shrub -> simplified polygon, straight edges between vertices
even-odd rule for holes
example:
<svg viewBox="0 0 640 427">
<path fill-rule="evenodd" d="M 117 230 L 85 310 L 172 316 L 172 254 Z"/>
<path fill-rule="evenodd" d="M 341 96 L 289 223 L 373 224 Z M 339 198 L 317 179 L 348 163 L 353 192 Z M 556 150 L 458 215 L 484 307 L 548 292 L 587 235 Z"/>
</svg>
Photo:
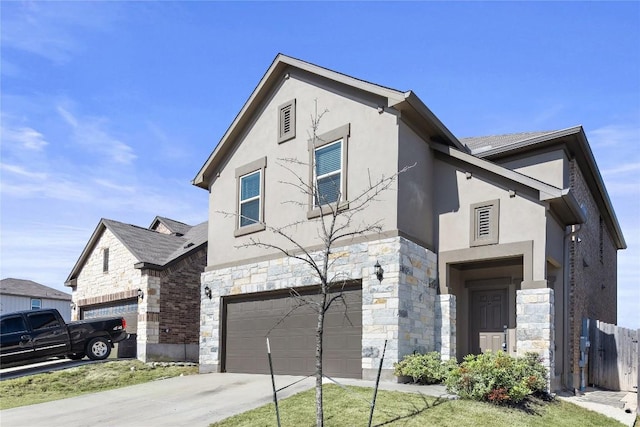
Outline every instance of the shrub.
<svg viewBox="0 0 640 427">
<path fill-rule="evenodd" d="M 467 355 L 457 369 L 452 370 L 446 378 L 447 389 L 463 398 L 500 404 L 511 404 L 520 402 L 533 393 L 544 391 L 546 386 L 546 371 L 536 353 L 527 353 L 526 357 L 516 358 L 502 352 L 487 352 L 479 355 Z"/>
<path fill-rule="evenodd" d="M 442 382 L 451 370 L 457 368 L 456 360 L 449 360 L 444 363 L 441 359 L 440 353 L 436 352 L 431 352 L 424 354 L 413 354 L 405 356 L 402 361 L 394 364 L 395 372 L 395 376 L 404 376 L 411 377 L 414 383 L 426 384 L 430 384 Z"/>
</svg>

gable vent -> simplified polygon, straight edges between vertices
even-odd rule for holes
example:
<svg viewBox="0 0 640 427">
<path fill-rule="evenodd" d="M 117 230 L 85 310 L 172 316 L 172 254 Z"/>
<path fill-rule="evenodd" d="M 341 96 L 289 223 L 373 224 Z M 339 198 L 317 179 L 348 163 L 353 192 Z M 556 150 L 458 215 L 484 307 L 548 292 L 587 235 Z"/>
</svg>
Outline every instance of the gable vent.
<svg viewBox="0 0 640 427">
<path fill-rule="evenodd" d="M 480 208 L 476 210 L 477 218 L 477 237 L 480 238 L 487 237 L 491 235 L 491 207 L 486 207 Z"/>
<path fill-rule="evenodd" d="M 498 244 L 499 210 L 499 200 L 484 202 L 471 205 L 471 213 L 470 246 L 476 246 L 494 244 Z"/>
<path fill-rule="evenodd" d="M 295 137 L 295 99 L 281 105 L 278 109 L 279 120 L 278 127 L 278 143 L 284 142 Z"/>
</svg>

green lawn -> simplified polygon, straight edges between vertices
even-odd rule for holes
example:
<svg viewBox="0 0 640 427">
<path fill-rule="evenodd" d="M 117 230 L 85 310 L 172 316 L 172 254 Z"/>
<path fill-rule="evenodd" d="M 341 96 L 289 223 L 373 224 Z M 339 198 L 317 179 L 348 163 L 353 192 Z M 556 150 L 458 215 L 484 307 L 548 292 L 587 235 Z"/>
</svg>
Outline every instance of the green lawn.
<svg viewBox="0 0 640 427">
<path fill-rule="evenodd" d="M 199 369 L 195 366 L 160 366 L 154 367 L 135 360 L 123 360 L 82 366 L 54 372 L 40 374 L 14 379 L 0 381 L 0 409 L 5 409 L 66 398 L 83 394 L 97 392 L 142 383 L 158 379 L 173 377 L 181 375 L 196 374 Z"/>
<path fill-rule="evenodd" d="M 490 404 L 463 400 L 442 400 L 417 394 L 386 391 L 380 390 L 378 396 L 372 425 L 409 426 L 449 426 L 453 427 L 478 426 L 503 426 L 518 427 L 522 426 L 543 427 L 557 426 L 568 427 L 590 427 L 623 426 L 618 422 L 602 415 L 563 401 L 544 402 L 539 400 L 530 401 L 523 409 L 501 407 Z M 348 387 L 348 392 L 335 385 L 326 385 L 324 391 L 325 426 L 366 426 L 369 418 L 369 402 L 372 396 L 372 388 Z M 281 426 L 315 426 L 315 390 L 309 390 L 279 402 Z M 277 426 L 274 404 L 269 404 L 211 425 L 217 427 L 256 426 Z"/>
</svg>

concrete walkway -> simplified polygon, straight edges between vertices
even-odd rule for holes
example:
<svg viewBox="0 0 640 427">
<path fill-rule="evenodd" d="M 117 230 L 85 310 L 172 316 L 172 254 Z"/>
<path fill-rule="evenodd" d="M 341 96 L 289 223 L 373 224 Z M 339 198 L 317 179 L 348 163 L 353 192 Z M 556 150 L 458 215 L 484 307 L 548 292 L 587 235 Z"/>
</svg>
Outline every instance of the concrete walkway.
<svg viewBox="0 0 640 427">
<path fill-rule="evenodd" d="M 0 411 L 0 426 L 5 427 L 80 427 L 91 426 L 146 427 L 179 426 L 202 427 L 231 416 L 272 402 L 271 376 L 246 374 L 212 373 L 173 378 L 51 402 Z M 631 427 L 635 418 L 635 411 L 630 414 L 625 412 L 617 397 L 608 392 L 592 394 L 588 393 L 582 396 L 567 396 L 561 398 L 616 419 Z M 380 389 L 419 393 L 435 397 L 452 398 L 442 385 L 421 386 L 388 382 L 380 382 Z M 313 387 L 315 379 L 291 376 L 276 376 L 276 388 L 294 384 L 278 393 L 278 398 L 282 399 Z M 339 379 L 340 384 L 370 387 L 375 385 L 373 381 L 349 379 Z"/>
<path fill-rule="evenodd" d="M 587 409 L 600 413 L 617 420 L 629 427 L 633 427 L 636 419 L 637 403 L 637 397 L 636 393 L 610 391 L 593 388 L 589 388 L 584 392 L 575 395 L 567 393 L 559 394 L 558 398 L 572 403 Z"/>
</svg>

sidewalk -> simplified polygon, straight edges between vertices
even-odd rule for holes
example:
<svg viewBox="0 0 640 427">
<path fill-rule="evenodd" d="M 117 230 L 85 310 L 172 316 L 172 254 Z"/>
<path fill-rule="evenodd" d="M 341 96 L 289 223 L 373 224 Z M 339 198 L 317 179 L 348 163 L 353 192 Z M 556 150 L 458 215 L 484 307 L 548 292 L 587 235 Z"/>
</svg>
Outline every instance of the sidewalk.
<svg viewBox="0 0 640 427">
<path fill-rule="evenodd" d="M 635 393 L 620 391 L 614 391 L 602 390 L 594 388 L 588 388 L 585 392 L 579 393 L 576 395 L 568 392 L 557 395 L 558 398 L 615 419 L 628 426 L 633 427 L 635 422 L 637 406 L 637 397 Z"/>
</svg>

